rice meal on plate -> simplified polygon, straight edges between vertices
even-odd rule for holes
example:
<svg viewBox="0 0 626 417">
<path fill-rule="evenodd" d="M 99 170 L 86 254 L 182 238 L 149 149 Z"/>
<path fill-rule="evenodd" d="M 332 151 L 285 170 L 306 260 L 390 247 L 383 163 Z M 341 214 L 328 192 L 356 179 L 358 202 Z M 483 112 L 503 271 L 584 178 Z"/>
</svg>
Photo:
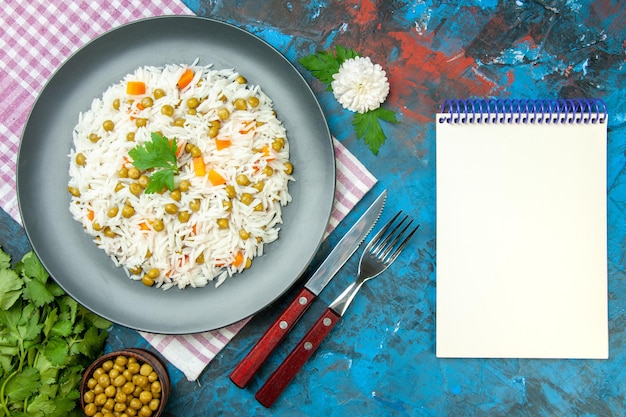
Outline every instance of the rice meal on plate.
<svg viewBox="0 0 626 417">
<path fill-rule="evenodd" d="M 291 201 L 287 183 L 293 179 L 285 127 L 277 117 L 271 99 L 256 85 L 249 84 L 244 76 L 231 69 L 215 70 L 211 65 L 201 66 L 196 62 L 190 65 L 173 64 L 160 67 L 146 66 L 137 69 L 106 90 L 101 97 L 94 99 L 89 110 L 80 114 L 73 133 L 73 147 L 70 151 L 69 185 L 71 214 L 117 266 L 123 266 L 130 278 L 164 289 L 206 286 L 210 281 L 218 286 L 231 276 L 251 267 L 254 259 L 263 254 L 264 246 L 278 238 L 282 217 L 281 208 Z"/>
</svg>

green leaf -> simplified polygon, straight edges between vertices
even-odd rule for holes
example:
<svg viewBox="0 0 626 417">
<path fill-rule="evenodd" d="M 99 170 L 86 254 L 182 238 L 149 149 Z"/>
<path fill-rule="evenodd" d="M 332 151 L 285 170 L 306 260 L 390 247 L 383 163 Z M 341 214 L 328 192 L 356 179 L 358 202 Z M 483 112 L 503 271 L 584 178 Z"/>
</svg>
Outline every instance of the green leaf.
<svg viewBox="0 0 626 417">
<path fill-rule="evenodd" d="M 0 356 L 7 359 L 6 361 L 2 361 L 2 365 L 4 373 L 11 373 L 13 369 L 13 363 L 18 361 L 21 354 L 20 343 L 20 339 L 16 329 L 12 329 L 12 332 L 5 332 L 0 338 Z"/>
<path fill-rule="evenodd" d="M 20 323 L 17 328 L 25 348 L 29 348 L 33 344 L 26 344 L 27 341 L 40 341 L 40 334 L 43 327 L 43 323 L 39 323 L 40 315 L 40 311 L 33 308 L 31 304 L 25 306 L 22 312 L 22 316 L 20 319 Z"/>
<path fill-rule="evenodd" d="M 376 114 L 376 115 L 379 119 L 394 123 L 398 123 L 398 121 L 394 112 L 390 110 L 380 107 L 376 109 L 371 111 L 372 112 Z"/>
<path fill-rule="evenodd" d="M 145 194 L 158 193 L 164 186 L 171 190 L 175 189 L 174 180 L 174 172 L 168 169 L 164 169 L 159 171 L 154 172 L 149 178 L 150 180 L 145 190 Z"/>
<path fill-rule="evenodd" d="M 51 383 L 45 382 L 43 377 L 42 375 L 41 385 L 39 389 L 39 393 L 47 396 L 50 398 L 54 398 L 57 396 L 58 390 L 58 385 L 54 383 Z"/>
<path fill-rule="evenodd" d="M 19 320 L 17 325 L 25 325 L 31 321 L 33 313 L 37 315 L 36 319 L 40 318 L 39 317 L 39 313 L 41 310 L 37 308 L 34 304 L 30 303 L 23 305 Z"/>
<path fill-rule="evenodd" d="M 0 382 L 4 376 L 9 374 L 13 368 L 13 358 L 17 358 L 18 350 L 17 346 L 14 346 L 14 353 L 6 353 L 0 349 L 0 365 L 1 369 L 0 374 Z"/>
<path fill-rule="evenodd" d="M 104 330 L 108 329 L 113 323 L 94 313 L 86 309 L 81 307 L 81 314 L 83 314 L 86 320 L 87 320 L 95 327 L 99 329 Z"/>
<path fill-rule="evenodd" d="M 166 186 L 170 191 L 174 189 L 174 175 L 178 173 L 177 160 L 176 154 L 177 148 L 177 142 L 175 138 L 170 140 L 158 133 L 152 132 L 150 141 L 138 145 L 129 151 L 129 155 L 133 160 L 133 165 L 141 171 L 160 168 L 150 176 L 150 181 L 145 191 L 147 194 L 159 192 Z"/>
<path fill-rule="evenodd" d="M 358 139 L 363 139 L 374 155 L 378 154 L 380 148 L 384 143 L 386 139 L 386 136 L 380 124 L 379 119 L 394 123 L 398 122 L 394 112 L 379 107 L 378 109 L 373 110 L 363 113 L 356 113 L 352 124 L 355 128 L 355 132 Z"/>
<path fill-rule="evenodd" d="M 328 85 L 329 90 L 330 88 L 330 84 L 333 80 L 332 76 L 338 72 L 340 66 L 334 56 L 329 52 L 318 52 L 315 54 L 301 58 L 299 61 L 305 68 L 311 72 L 311 74 L 323 83 Z"/>
<path fill-rule="evenodd" d="M 50 310 L 44 320 L 44 326 L 42 330 L 44 336 L 48 336 L 53 326 L 56 322 L 58 319 L 58 311 L 55 307 L 54 309 Z"/>
<path fill-rule="evenodd" d="M 359 55 L 357 51 L 340 46 L 336 46 L 335 51 L 330 50 L 326 51 L 319 51 L 314 54 L 300 58 L 299 61 L 306 69 L 310 71 L 312 75 L 319 79 L 322 83 L 327 84 L 327 91 L 332 91 L 331 84 L 333 80 L 333 75 L 337 73 L 345 60 L 353 58 Z"/>
<path fill-rule="evenodd" d="M 30 251 L 25 255 L 20 262 L 15 265 L 15 270 L 23 276 L 35 279 L 42 283 L 46 282 L 49 276 L 49 275 L 39 260 L 34 253 L 35 252 Z"/>
<path fill-rule="evenodd" d="M 12 401 L 20 402 L 30 397 L 33 393 L 37 391 L 40 385 L 39 373 L 35 368 L 29 367 L 24 367 L 21 372 L 14 375 L 6 384 L 5 393 Z"/>
<path fill-rule="evenodd" d="M 90 357 L 97 353 L 101 348 L 106 338 L 107 334 L 106 332 L 99 332 L 95 327 L 91 327 L 85 332 L 84 337 L 73 346 L 77 352 L 84 354 L 86 356 Z"/>
<path fill-rule="evenodd" d="M 43 348 L 43 353 L 53 366 L 60 366 L 65 364 L 68 358 L 69 352 L 69 348 L 67 342 L 60 338 L 50 338 Z"/>
<path fill-rule="evenodd" d="M 61 297 L 57 297 L 56 301 L 59 307 L 59 319 L 62 320 L 70 321 L 71 323 L 75 323 L 77 315 L 78 308 L 78 304 L 75 300 L 68 296 Z"/>
<path fill-rule="evenodd" d="M 88 324 L 86 321 L 79 320 L 78 322 L 73 325 L 73 327 L 72 331 L 74 335 L 79 335 L 83 333 Z"/>
<path fill-rule="evenodd" d="M 74 415 L 79 416 L 84 416 L 79 410 L 75 410 L 77 408 L 75 399 L 58 396 L 54 398 L 55 410 L 51 413 L 45 417 L 66 417 Z M 70 414 L 73 409 L 75 413 Z"/>
<path fill-rule="evenodd" d="M 72 324 L 68 321 L 57 321 L 52 327 L 50 331 L 50 335 L 53 336 L 59 336 L 66 337 L 72 334 L 73 328 Z"/>
<path fill-rule="evenodd" d="M 8 357 L 10 364 L 12 361 L 12 356 L 16 357 L 19 355 L 20 351 L 16 341 L 14 341 L 11 343 L 7 343 L 5 344 L 4 340 L 0 340 L 0 355 Z M 10 368 L 5 368 L 6 371 L 10 370 Z M 17 340 L 17 338 L 14 339 Z"/>
<path fill-rule="evenodd" d="M 48 359 L 45 355 L 39 355 L 34 367 L 39 371 L 41 383 L 46 386 L 46 392 L 51 396 L 56 393 L 56 388 L 58 387 L 51 385 L 56 383 L 59 372 L 59 367 L 53 365 Z"/>
<path fill-rule="evenodd" d="M 49 292 L 56 297 L 58 297 L 64 295 L 65 293 L 61 287 L 53 281 L 52 282 L 51 280 L 46 283 L 46 287 Z"/>
<path fill-rule="evenodd" d="M 7 331 L 12 332 L 18 325 L 20 321 L 22 314 L 22 309 L 20 304 L 15 304 L 11 309 L 5 310 L 0 310 L 0 323 L 5 327 Z"/>
<path fill-rule="evenodd" d="M 47 396 L 40 394 L 31 399 L 33 400 L 28 403 L 27 412 L 31 415 L 35 416 L 38 415 L 46 416 L 52 413 L 56 410 L 56 406 L 53 400 L 52 400 Z"/>
<path fill-rule="evenodd" d="M 0 269 L 9 269 L 10 267 L 10 263 L 11 259 L 10 255 L 6 253 L 0 248 Z"/>
<path fill-rule="evenodd" d="M 146 170 L 154 168 L 169 168 L 176 163 L 176 139 L 173 140 L 171 144 L 167 138 L 157 133 L 151 133 L 151 141 L 138 145 L 128 152 L 133 160 L 133 165 L 140 170 Z"/>
<path fill-rule="evenodd" d="M 65 398 L 78 399 L 80 395 L 78 389 L 78 384 L 81 380 L 83 372 L 85 368 L 84 366 L 74 365 L 63 370 L 59 377 L 59 382 L 58 395 Z"/>
<path fill-rule="evenodd" d="M 43 305 L 50 304 L 55 298 L 53 294 L 47 289 L 46 285 L 37 279 L 34 279 L 27 283 L 26 287 L 24 291 L 24 297 L 38 307 L 42 307 Z"/>
<path fill-rule="evenodd" d="M 340 65 L 345 61 L 356 57 L 361 55 L 357 52 L 358 51 L 348 48 L 346 48 L 340 45 L 336 46 L 335 54 L 338 61 Z"/>
<path fill-rule="evenodd" d="M 19 277 L 17 273 L 12 270 L 2 269 L 0 272 L 0 308 L 3 310 L 7 310 L 12 307 L 22 294 L 23 281 Z"/>
</svg>

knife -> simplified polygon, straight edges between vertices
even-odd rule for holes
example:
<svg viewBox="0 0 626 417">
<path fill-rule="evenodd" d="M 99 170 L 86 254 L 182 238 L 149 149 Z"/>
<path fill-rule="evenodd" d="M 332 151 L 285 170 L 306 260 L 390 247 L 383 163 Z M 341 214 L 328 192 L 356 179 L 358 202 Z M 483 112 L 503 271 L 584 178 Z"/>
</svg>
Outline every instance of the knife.
<svg viewBox="0 0 626 417">
<path fill-rule="evenodd" d="M 255 395 L 256 400 L 267 408 L 271 407 L 281 394 L 312 355 L 344 314 L 357 293 L 365 282 L 381 274 L 396 258 L 420 226 L 408 230 L 414 220 L 404 224 L 408 217 L 404 217 L 387 235 L 388 230 L 399 216 L 400 212 L 372 238 L 364 252 L 374 256 L 363 263 L 363 255 L 359 264 L 357 277 L 327 308 L 279 366 Z"/>
<path fill-rule="evenodd" d="M 282 340 L 338 271 L 353 254 L 376 223 L 383 209 L 387 195 L 387 190 L 384 190 L 343 237 L 306 283 L 300 292 L 283 312 L 267 330 L 261 338 L 230 374 L 230 378 L 239 388 L 244 388 L 276 347 Z"/>
</svg>

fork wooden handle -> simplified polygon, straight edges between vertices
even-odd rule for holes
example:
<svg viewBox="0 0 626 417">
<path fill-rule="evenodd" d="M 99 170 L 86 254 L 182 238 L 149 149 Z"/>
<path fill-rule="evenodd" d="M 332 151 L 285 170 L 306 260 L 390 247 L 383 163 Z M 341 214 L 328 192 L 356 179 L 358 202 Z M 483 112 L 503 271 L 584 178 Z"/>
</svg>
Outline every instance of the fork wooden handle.
<svg viewBox="0 0 626 417">
<path fill-rule="evenodd" d="M 300 292 L 291 303 L 267 330 L 264 334 L 250 351 L 231 373 L 230 378 L 238 387 L 243 388 L 248 384 L 260 367 L 308 308 L 316 297 L 314 293 L 305 288 Z"/>
<path fill-rule="evenodd" d="M 255 397 L 263 406 L 270 407 L 276 400 L 293 379 L 300 369 L 312 355 L 322 342 L 326 336 L 339 320 L 340 316 L 328 307 L 325 311 L 282 363 L 272 374 L 265 384 L 261 388 L 257 393 Z"/>
</svg>

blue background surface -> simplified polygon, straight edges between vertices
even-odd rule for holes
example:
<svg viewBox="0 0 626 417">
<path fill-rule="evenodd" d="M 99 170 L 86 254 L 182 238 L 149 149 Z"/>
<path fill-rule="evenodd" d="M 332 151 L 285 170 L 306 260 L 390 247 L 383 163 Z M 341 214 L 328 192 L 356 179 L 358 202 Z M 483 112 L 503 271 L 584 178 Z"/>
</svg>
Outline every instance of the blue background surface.
<svg viewBox="0 0 626 417">
<path fill-rule="evenodd" d="M 196 382 L 188 382 L 176 368 L 169 367 L 175 385 L 167 410 L 171 416 L 232 416 L 236 415 L 327 416 L 624 416 L 626 407 L 626 224 L 625 220 L 626 194 L 626 87 L 625 80 L 626 12 L 622 1 L 599 0 L 435 1 L 243 1 L 185 0 L 186 4 L 197 14 L 234 24 L 255 34 L 284 54 L 310 83 L 325 112 L 332 133 L 360 159 L 380 181 L 375 190 L 391 190 L 384 219 L 400 208 L 414 215 L 422 225 L 419 233 L 388 273 L 366 284 L 340 323 L 269 411 L 253 400 L 256 391 L 326 305 L 352 280 L 358 264 L 356 254 L 345 266 L 247 389 L 238 389 L 227 377 L 299 288 L 295 288 L 249 323 L 207 368 Z M 567 98 L 594 97 L 604 99 L 609 111 L 607 193 L 608 211 L 610 360 L 439 359 L 435 357 L 435 164 L 434 116 L 443 99 L 470 98 Z M 296 61 L 305 55 L 337 45 L 352 47 L 386 68 L 392 89 L 385 107 L 395 111 L 401 123 L 383 125 L 388 138 L 376 157 L 353 133 L 352 114 L 341 108 L 332 95 Z M 107 351 L 126 346 L 149 346 L 136 332 L 115 325 L 107 343 Z M 16 254 L 28 249 L 28 241 L 9 217 L 3 213 L 0 232 Z M 321 247 L 317 263 L 364 209 L 359 205 Z"/>
</svg>

